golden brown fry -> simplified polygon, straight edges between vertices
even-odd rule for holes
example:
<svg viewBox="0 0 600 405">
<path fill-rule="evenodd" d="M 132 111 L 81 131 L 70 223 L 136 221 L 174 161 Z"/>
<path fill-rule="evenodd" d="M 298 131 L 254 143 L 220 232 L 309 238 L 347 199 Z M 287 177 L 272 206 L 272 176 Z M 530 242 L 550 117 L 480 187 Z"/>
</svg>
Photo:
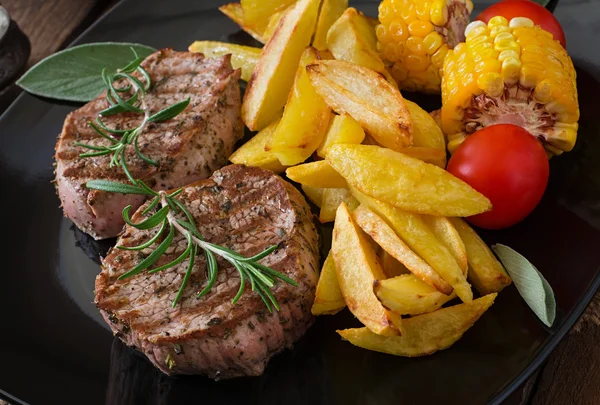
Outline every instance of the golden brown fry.
<svg viewBox="0 0 600 405">
<path fill-rule="evenodd" d="M 266 41 L 263 36 L 263 32 L 252 26 L 244 20 L 244 16 L 242 8 L 240 3 L 231 3 L 218 7 L 220 11 L 237 24 L 246 32 L 256 39 L 258 41 L 264 44 Z"/>
<path fill-rule="evenodd" d="M 295 0 L 240 0 L 240 4 L 245 22 L 256 29 L 260 32 L 264 32 L 272 16 L 278 12 L 288 7 L 297 1 Z"/>
<path fill-rule="evenodd" d="M 441 293 L 431 286 L 427 284 L 413 274 L 406 274 L 392 278 L 375 282 L 374 289 L 376 295 L 384 306 L 401 315 L 410 315 L 412 316 L 432 312 L 439 309 L 444 304 L 452 299 L 456 298 L 456 294 L 446 295 Z"/>
<path fill-rule="evenodd" d="M 323 142 L 317 150 L 317 154 L 321 157 L 325 158 L 328 150 L 331 146 L 337 144 L 352 143 L 359 144 L 364 140 L 365 134 L 360 125 L 349 114 L 343 114 L 341 115 L 336 115 L 333 120 Z"/>
<path fill-rule="evenodd" d="M 400 334 L 400 325 L 392 322 L 400 322 L 400 317 L 390 317 L 388 311 L 381 304 L 373 292 L 373 285 L 374 281 L 385 277 L 378 259 L 372 247 L 366 237 L 353 221 L 346 205 L 342 203 L 338 208 L 333 233 L 332 249 L 339 285 L 348 308 L 364 325 L 375 333 L 390 336 Z"/>
<path fill-rule="evenodd" d="M 403 336 L 383 336 L 375 334 L 365 328 L 338 330 L 340 335 L 354 345 L 367 349 L 399 356 L 414 357 L 428 355 L 440 350 L 446 349 L 459 340 L 462 336 L 481 316 L 492 304 L 497 294 L 493 293 L 485 296 L 471 302 L 461 304 L 403 320 Z"/>
<path fill-rule="evenodd" d="M 450 220 L 458 232 L 465 245 L 466 249 L 469 267 L 468 276 L 469 280 L 480 294 L 487 294 L 500 291 L 505 287 L 511 284 L 512 280 L 502 265 L 496 258 L 485 242 L 477 234 L 465 221 L 459 218 L 450 218 Z"/>
<path fill-rule="evenodd" d="M 327 161 L 322 160 L 320 161 L 311 162 L 288 168 L 286 172 L 288 178 L 295 182 L 313 187 L 330 188 L 347 188 L 346 180 L 342 177 L 331 167 Z"/>
<path fill-rule="evenodd" d="M 326 188 L 324 190 L 321 208 L 319 218 L 319 222 L 324 223 L 331 222 L 335 219 L 337 210 L 341 203 L 345 203 L 351 212 L 359 206 L 358 201 L 354 198 L 348 189 L 344 188 Z"/>
<path fill-rule="evenodd" d="M 431 229 L 440 242 L 447 248 L 457 261 L 457 263 L 465 275 L 467 275 L 468 268 L 467 255 L 465 245 L 458 232 L 448 218 L 435 216 L 424 215 L 423 218 L 425 222 Z"/>
<path fill-rule="evenodd" d="M 339 114 L 347 113 L 351 116 L 371 135 L 381 144 L 391 148 L 400 148 L 410 146 L 412 142 L 412 120 L 399 91 L 375 71 L 352 63 L 336 60 L 321 60 L 307 66 L 308 76 L 315 89 L 325 100 L 333 110 Z"/>
<path fill-rule="evenodd" d="M 338 312 L 346 306 L 344 299 L 337 280 L 337 276 L 334 259 L 330 251 L 323 265 L 317 286 L 315 298 L 311 311 L 313 315 L 317 315 L 334 314 Z"/>
<path fill-rule="evenodd" d="M 227 54 L 231 54 L 231 63 L 233 68 L 236 69 L 240 68 L 242 71 L 241 79 L 245 81 L 251 80 L 250 78 L 260 57 L 261 49 L 253 47 L 239 45 L 213 41 L 196 41 L 190 45 L 188 49 L 191 52 L 199 52 L 210 58 L 219 57 Z"/>
<path fill-rule="evenodd" d="M 409 270 L 405 266 L 386 251 L 380 247 L 378 253 L 385 273 L 388 278 L 390 278 L 406 274 L 411 274 Z"/>
<path fill-rule="evenodd" d="M 277 27 L 280 21 L 283 17 L 293 6 L 293 4 L 289 6 L 275 12 L 271 16 L 268 23 L 265 28 L 263 33 L 263 37 L 267 42 L 271 38 Z"/>
<path fill-rule="evenodd" d="M 285 171 L 285 167 L 281 165 L 276 156 L 271 153 L 264 150 L 265 145 L 270 141 L 279 123 L 278 119 L 257 134 L 233 153 L 229 159 L 232 163 L 258 167 L 272 171 L 277 173 L 281 173 Z"/>
<path fill-rule="evenodd" d="M 310 42 L 315 26 L 320 0 L 299 0 L 293 8 L 285 14 L 273 35 L 263 49 L 259 61 L 251 79 L 248 84 L 242 105 L 242 117 L 247 127 L 254 131 L 262 129 L 279 116 L 286 102 L 294 81 L 295 73 L 297 69 L 303 52 Z"/>
<path fill-rule="evenodd" d="M 351 187 L 352 193 L 359 202 L 367 207 L 384 219 L 409 247 L 429 264 L 446 282 L 452 286 L 463 302 L 470 302 L 472 298 L 471 288 L 456 261 L 445 246 L 440 243 L 420 215 L 403 211 L 368 196 Z M 440 293 L 451 294 L 446 289 Z"/>
<path fill-rule="evenodd" d="M 317 24 L 313 41 L 313 46 L 320 51 L 323 51 L 327 49 L 327 45 L 326 41 L 328 32 L 336 20 L 341 16 L 348 6 L 348 0 L 323 0 Z"/>
<path fill-rule="evenodd" d="M 373 238 L 375 242 L 396 259 L 406 266 L 408 270 L 433 288 L 446 294 L 450 294 L 452 288 L 435 270 L 413 251 L 409 248 L 406 244 L 382 218 L 363 205 L 360 205 L 353 213 L 353 218 L 359 227 L 366 233 Z"/>
<path fill-rule="evenodd" d="M 440 168 L 392 150 L 375 146 L 343 144 L 331 146 L 326 159 L 336 171 L 346 179 L 348 183 L 363 193 L 404 210 L 417 213 L 444 216 L 471 216 L 491 209 L 491 204 L 489 200 L 466 183 Z"/>
<path fill-rule="evenodd" d="M 439 158 L 434 161 L 427 160 L 428 163 L 434 164 L 444 169 L 446 165 L 446 144 L 444 136 L 441 130 L 437 125 L 434 119 L 424 110 L 415 103 L 408 100 L 404 100 L 411 115 L 413 122 L 413 146 L 416 147 L 431 148 L 439 151 Z"/>
<path fill-rule="evenodd" d="M 395 151 L 402 153 L 406 155 L 437 166 L 443 168 L 445 167 L 446 153 L 439 149 L 430 148 L 426 147 L 409 147 L 405 148 L 399 148 Z"/>
<path fill-rule="evenodd" d="M 302 189 L 310 201 L 320 208 L 322 205 L 324 190 L 326 189 L 322 188 L 312 187 L 304 185 L 302 185 Z"/>
</svg>

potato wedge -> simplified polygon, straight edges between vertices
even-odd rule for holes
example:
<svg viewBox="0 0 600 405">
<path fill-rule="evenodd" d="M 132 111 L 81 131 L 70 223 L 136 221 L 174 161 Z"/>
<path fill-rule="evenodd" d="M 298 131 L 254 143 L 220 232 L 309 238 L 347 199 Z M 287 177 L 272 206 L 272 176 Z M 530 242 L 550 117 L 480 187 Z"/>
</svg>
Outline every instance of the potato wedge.
<svg viewBox="0 0 600 405">
<path fill-rule="evenodd" d="M 468 267 L 466 247 L 458 232 L 447 217 L 423 215 L 423 219 L 425 222 L 431 229 L 440 242 L 446 247 L 456 260 L 464 275 L 467 275 Z"/>
<path fill-rule="evenodd" d="M 463 302 L 470 302 L 472 298 L 471 288 L 456 261 L 446 247 L 441 244 L 420 215 L 403 211 L 366 195 L 351 187 L 351 192 L 359 202 L 367 207 L 384 219 L 408 246 L 431 266 L 456 292 Z M 444 289 L 439 292 L 449 295 L 452 290 Z"/>
<path fill-rule="evenodd" d="M 452 287 L 427 263 L 406 245 L 406 244 L 382 218 L 365 206 L 361 205 L 352 214 L 354 220 L 361 229 L 367 234 L 372 237 L 375 242 L 405 266 L 413 274 L 436 290 L 443 291 L 446 293 L 452 292 Z"/>
<path fill-rule="evenodd" d="M 446 152 L 439 149 L 430 148 L 426 147 L 408 147 L 406 148 L 399 148 L 395 151 L 402 153 L 406 155 L 437 166 L 441 168 L 445 168 L 446 156 Z"/>
<path fill-rule="evenodd" d="M 442 168 L 446 168 L 446 158 L 447 154 L 445 137 L 433 118 L 424 110 L 415 103 L 408 100 L 404 100 L 411 115 L 413 122 L 413 146 L 416 147 L 430 148 L 438 151 L 440 157 L 436 160 L 427 160 L 428 163 L 431 163 Z"/>
<path fill-rule="evenodd" d="M 354 345 L 367 349 L 399 356 L 412 357 L 424 356 L 449 347 L 461 338 L 464 333 L 470 328 L 493 303 L 497 295 L 495 293 L 484 296 L 469 303 L 464 303 L 407 319 L 403 319 L 403 336 L 383 336 L 375 334 L 366 328 L 338 330 L 340 335 Z"/>
<path fill-rule="evenodd" d="M 242 71 L 241 79 L 245 81 L 249 81 L 260 56 L 261 50 L 262 49 L 253 47 L 239 45 L 213 41 L 196 41 L 190 45 L 188 49 L 191 52 L 197 52 L 202 53 L 206 56 L 212 58 L 219 57 L 227 54 L 231 54 L 231 63 L 233 68 L 236 69 L 240 68 Z"/>
<path fill-rule="evenodd" d="M 280 21 L 283 17 L 293 6 L 293 4 L 289 6 L 277 11 L 272 14 L 266 27 L 263 33 L 263 37 L 267 42 L 271 38 L 275 31 Z"/>
<path fill-rule="evenodd" d="M 466 183 L 440 168 L 392 150 L 375 146 L 343 144 L 331 146 L 326 159 L 336 171 L 346 179 L 348 183 L 363 193 L 404 210 L 416 213 L 443 216 L 471 216 L 491 209 L 491 204 L 489 200 Z"/>
<path fill-rule="evenodd" d="M 322 205 L 323 197 L 325 189 L 324 188 L 312 187 L 304 185 L 302 185 L 302 189 L 303 191 L 306 195 L 309 200 L 318 207 L 320 208 Z"/>
<path fill-rule="evenodd" d="M 271 17 L 278 12 L 296 2 L 296 0 L 240 0 L 241 8 L 245 22 L 256 29 L 260 32 L 264 32 L 268 24 Z"/>
<path fill-rule="evenodd" d="M 303 52 L 309 44 L 313 34 L 317 17 L 320 0 L 299 0 L 293 8 L 282 18 L 273 35 L 263 49 L 259 61 L 247 87 L 242 105 L 242 117 L 247 127 L 254 131 L 262 129 L 277 118 L 285 104 L 293 84 L 296 71 Z"/>
<path fill-rule="evenodd" d="M 321 208 L 319 218 L 319 222 L 324 223 L 335 221 L 337 210 L 341 203 L 345 203 L 349 210 L 352 211 L 358 207 L 359 203 L 353 196 L 347 188 L 326 188 L 324 190 Z"/>
<path fill-rule="evenodd" d="M 374 289 L 376 295 L 384 306 L 399 314 L 412 316 L 432 312 L 438 310 L 441 306 L 452 299 L 456 298 L 456 294 L 446 295 L 441 293 L 431 286 L 427 284 L 415 275 L 410 274 L 406 274 L 392 278 L 375 282 Z"/>
<path fill-rule="evenodd" d="M 315 300 L 311 309 L 312 314 L 316 316 L 317 315 L 334 314 L 338 312 L 346 306 L 346 304 L 338 283 L 335 263 L 331 251 L 325 261 L 322 268 L 316 290 Z"/>
<path fill-rule="evenodd" d="M 390 336 L 399 335 L 401 326 L 392 322 L 399 322 L 399 317 L 392 319 L 373 292 L 373 284 L 375 280 L 383 279 L 385 276 L 375 252 L 366 237 L 353 221 L 346 205 L 342 203 L 338 208 L 333 232 L 332 249 L 339 285 L 348 308 L 365 326 L 375 333 Z"/>
<path fill-rule="evenodd" d="M 365 134 L 359 123 L 346 113 L 341 115 L 336 115 L 333 120 L 323 142 L 317 150 L 318 156 L 325 158 L 328 150 L 332 146 L 336 144 L 350 143 L 353 144 L 360 144 L 365 139 Z"/>
<path fill-rule="evenodd" d="M 412 120 L 399 91 L 379 74 L 372 70 L 349 62 L 337 60 L 321 60 L 307 66 L 308 77 L 316 90 L 336 113 L 340 114 L 347 113 L 351 116 L 371 135 L 381 144 L 392 149 L 410 146 L 412 142 Z"/>
<path fill-rule="evenodd" d="M 272 153 L 276 155 L 282 164 L 290 166 L 303 162 L 314 153 L 325 137 L 333 116 L 331 110 L 322 98 L 313 88 L 307 76 L 305 66 L 318 58 L 317 52 L 314 48 L 308 47 L 303 54 L 293 87 L 284 110 L 283 117 L 270 143 L 267 147 Z"/>
<path fill-rule="evenodd" d="M 295 182 L 313 187 L 330 188 L 347 188 L 346 180 L 341 176 L 330 166 L 328 162 L 324 160 L 311 162 L 288 168 L 286 174 L 288 178 Z"/>
<path fill-rule="evenodd" d="M 320 13 L 318 19 L 312 46 L 320 51 L 327 50 L 327 34 L 333 24 L 344 12 L 348 7 L 348 0 L 323 0 Z"/>
<path fill-rule="evenodd" d="M 411 274 L 409 270 L 400 262 L 396 259 L 389 253 L 381 248 L 380 247 L 380 252 L 378 252 L 384 271 L 387 277 L 390 278 L 406 274 Z"/>
<path fill-rule="evenodd" d="M 438 127 L 442 132 L 443 134 L 442 124 L 441 113 L 441 109 L 437 109 L 429 113 L 429 114 L 435 122 Z"/>
<path fill-rule="evenodd" d="M 459 218 L 450 218 L 450 220 L 459 234 L 465 245 L 466 249 L 469 267 L 468 276 L 469 280 L 480 294 L 487 294 L 500 291 L 507 286 L 511 284 L 512 280 L 502 265 L 496 258 L 493 253 L 487 245 L 471 227 L 463 220 Z"/>
<path fill-rule="evenodd" d="M 281 173 L 285 171 L 285 167 L 280 163 L 276 156 L 271 153 L 264 150 L 265 145 L 270 141 L 277 127 L 279 120 L 278 119 L 255 135 L 247 142 L 235 151 L 229 158 L 232 163 L 263 168 L 277 173 Z"/>
<path fill-rule="evenodd" d="M 219 10 L 246 32 L 258 41 L 264 44 L 266 41 L 263 36 L 263 32 L 254 27 L 244 20 L 244 16 L 242 8 L 240 3 L 230 3 L 219 7 Z"/>
</svg>

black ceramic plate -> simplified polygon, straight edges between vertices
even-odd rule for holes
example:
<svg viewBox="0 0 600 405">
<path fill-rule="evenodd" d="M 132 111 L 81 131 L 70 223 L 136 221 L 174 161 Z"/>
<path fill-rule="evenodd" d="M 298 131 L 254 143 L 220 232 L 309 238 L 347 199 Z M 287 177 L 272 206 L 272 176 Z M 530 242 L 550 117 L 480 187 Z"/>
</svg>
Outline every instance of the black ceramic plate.
<svg viewBox="0 0 600 405">
<path fill-rule="evenodd" d="M 589 54 L 600 30 L 594 2 L 564 1 L 556 7 L 556 14 L 565 29 L 570 52 L 578 69 L 578 83 L 582 113 L 579 141 L 574 151 L 551 161 L 551 182 L 542 203 L 526 221 L 506 231 L 482 233 L 488 243 L 503 242 L 518 250 L 536 264 L 554 288 L 559 308 L 556 323 L 550 331 L 541 325 L 511 286 L 500 294 L 496 303 L 454 347 L 429 357 L 414 359 L 399 358 L 359 349 L 341 340 L 334 330 L 357 324 L 348 311 L 333 317 L 321 317 L 295 348 L 275 357 L 262 377 L 216 382 L 200 377 L 168 378 L 153 368 L 146 360 L 114 339 L 93 305 L 93 281 L 100 268 L 90 257 L 107 248 L 107 243 L 96 243 L 74 229 L 70 221 L 63 218 L 53 186 L 52 156 L 54 144 L 66 114 L 76 107 L 23 94 L 0 119 L 0 212 L 3 266 L 0 276 L 0 394 L 15 403 L 44 404 L 173 404 L 185 403 L 290 404 L 498 404 L 540 364 L 580 316 L 600 283 L 600 126 L 597 97 L 600 92 L 600 54 Z M 251 39 L 217 11 L 219 0 L 127 0 L 89 30 L 78 42 L 115 41 L 141 42 L 152 46 L 185 49 L 196 38 L 251 43 Z M 352 4 L 370 15 L 376 16 L 376 1 Z M 437 99 L 425 98 L 426 108 L 436 108 Z"/>
</svg>

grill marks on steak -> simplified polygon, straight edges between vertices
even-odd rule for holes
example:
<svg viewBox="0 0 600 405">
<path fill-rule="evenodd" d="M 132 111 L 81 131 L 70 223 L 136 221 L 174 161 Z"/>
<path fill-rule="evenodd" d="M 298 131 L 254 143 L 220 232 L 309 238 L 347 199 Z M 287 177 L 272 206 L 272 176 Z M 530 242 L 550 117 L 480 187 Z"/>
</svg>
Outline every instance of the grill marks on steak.
<svg viewBox="0 0 600 405">
<path fill-rule="evenodd" d="M 159 163 L 158 167 L 146 163 L 137 156 L 133 146 L 129 146 L 126 153 L 127 164 L 133 178 L 142 179 L 158 190 L 178 187 L 208 177 L 215 170 L 225 165 L 236 143 L 243 135 L 243 125 L 240 114 L 239 70 L 232 70 L 229 55 L 216 59 L 209 59 L 198 53 L 180 52 L 164 49 L 149 56 L 142 64 L 151 76 L 153 85 L 146 97 L 146 103 L 152 114 L 190 97 L 190 103 L 186 110 L 173 119 L 165 122 L 149 124 L 139 138 L 140 151 Z M 121 211 L 128 204 L 138 207 L 143 201 L 143 197 L 108 193 L 88 190 L 84 184 L 90 179 L 102 179 L 124 182 L 129 182 L 120 167 L 110 167 L 111 155 L 86 158 L 81 158 L 80 154 L 91 151 L 83 147 L 75 146 L 75 142 L 107 146 L 111 143 L 96 133 L 87 123 L 96 119 L 99 112 L 109 106 L 104 94 L 68 115 L 56 146 L 56 179 L 58 192 L 65 214 L 81 229 L 98 239 L 116 236 L 123 229 Z M 143 117 L 139 114 L 124 113 L 104 118 L 103 122 L 110 128 L 129 129 L 139 126 Z"/>
<path fill-rule="evenodd" d="M 96 280 L 96 303 L 113 330 L 126 344 L 139 348 L 159 369 L 168 374 L 205 374 L 213 378 L 228 378 L 246 375 L 260 375 L 272 355 L 289 346 L 303 335 L 313 321 L 310 311 L 318 276 L 318 235 L 308 204 L 296 189 L 277 175 L 261 169 L 232 165 L 214 173 L 211 178 L 186 187 L 179 197 L 190 209 L 198 227 L 206 240 L 229 248 L 246 256 L 255 255 L 275 243 L 279 248 L 260 262 L 298 281 L 298 288 L 279 280 L 273 291 L 281 307 L 279 312 L 269 313 L 258 294 L 250 292 L 250 285 L 235 306 L 231 302 L 239 287 L 239 273 L 229 264 L 218 257 L 219 271 L 218 280 L 208 295 L 199 299 L 195 296 L 206 284 L 206 268 L 203 256 L 198 254 L 190 280 L 177 307 L 171 307 L 187 267 L 188 260 L 175 267 L 155 274 L 144 273 L 118 282 L 118 277 L 136 265 L 150 250 L 141 253 L 113 248 L 104 261 L 102 271 Z M 127 226 L 117 245 L 132 246 L 145 242 L 154 235 L 155 230 L 143 231 Z M 177 232 L 174 241 L 177 247 L 168 251 L 156 266 L 172 261 L 185 249 L 187 241 Z M 134 221 L 141 221 L 141 207 L 134 217 Z"/>
</svg>

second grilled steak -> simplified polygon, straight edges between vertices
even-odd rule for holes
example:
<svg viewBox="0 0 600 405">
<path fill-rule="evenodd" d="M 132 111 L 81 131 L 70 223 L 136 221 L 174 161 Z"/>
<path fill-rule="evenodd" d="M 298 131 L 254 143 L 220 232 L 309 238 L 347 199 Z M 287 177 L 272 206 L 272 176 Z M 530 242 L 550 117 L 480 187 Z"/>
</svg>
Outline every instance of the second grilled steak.
<svg viewBox="0 0 600 405">
<path fill-rule="evenodd" d="M 203 254 L 197 255 L 190 279 L 177 306 L 171 307 L 186 271 L 188 259 L 172 268 L 150 275 L 147 271 L 120 281 L 118 277 L 134 267 L 149 251 L 134 252 L 113 248 L 103 262 L 103 269 L 95 281 L 96 304 L 112 329 L 125 343 L 143 352 L 153 364 L 167 374 L 203 374 L 216 378 L 261 375 L 270 357 L 292 344 L 304 334 L 313 321 L 310 310 L 314 297 L 319 265 L 318 234 L 308 205 L 301 194 L 290 184 L 269 170 L 232 165 L 215 172 L 211 178 L 186 187 L 178 198 L 189 207 L 198 228 L 207 241 L 227 247 L 247 257 L 254 255 L 273 245 L 280 247 L 260 262 L 295 280 L 298 287 L 279 281 L 272 290 L 281 308 L 270 314 L 258 294 L 250 291 L 250 284 L 236 305 L 231 303 L 238 290 L 240 281 L 237 271 L 227 262 L 218 257 L 219 273 L 217 281 L 206 297 L 197 298 L 196 294 L 206 286 L 206 268 Z M 116 245 L 136 246 L 150 239 L 157 230 L 141 231 L 127 226 Z M 160 266 L 175 259 L 186 248 L 186 238 L 180 234 L 176 234 L 172 247 L 153 267 Z M 141 208 L 133 217 L 134 222 L 142 221 Z"/>
<path fill-rule="evenodd" d="M 134 178 L 143 180 L 157 190 L 175 188 L 208 177 L 215 170 L 225 165 L 236 143 L 243 135 L 243 125 L 240 115 L 240 94 L 239 83 L 240 71 L 232 69 L 229 55 L 216 59 L 209 59 L 198 53 L 180 52 L 164 49 L 149 56 L 142 64 L 152 79 L 153 86 L 146 97 L 146 103 L 153 114 L 172 104 L 191 98 L 187 109 L 170 121 L 149 124 L 139 138 L 140 152 L 159 162 L 159 166 L 148 165 L 135 154 L 133 146 L 129 146 L 126 156 L 128 167 Z M 129 182 L 120 167 L 110 167 L 110 155 L 83 158 L 79 155 L 90 150 L 74 144 L 75 142 L 108 146 L 110 142 L 96 133 L 87 123 L 95 120 L 99 112 L 109 106 L 105 96 L 101 96 L 68 115 L 56 146 L 56 184 L 64 212 L 80 229 L 98 239 L 116 236 L 123 228 L 122 209 L 130 204 L 136 208 L 144 201 L 141 196 L 111 194 L 96 190 L 90 191 L 85 186 L 86 181 L 94 179 L 104 179 L 122 182 Z M 102 118 L 107 127 L 119 129 L 135 128 L 140 124 L 142 116 L 138 114 L 125 113 Z"/>
</svg>

